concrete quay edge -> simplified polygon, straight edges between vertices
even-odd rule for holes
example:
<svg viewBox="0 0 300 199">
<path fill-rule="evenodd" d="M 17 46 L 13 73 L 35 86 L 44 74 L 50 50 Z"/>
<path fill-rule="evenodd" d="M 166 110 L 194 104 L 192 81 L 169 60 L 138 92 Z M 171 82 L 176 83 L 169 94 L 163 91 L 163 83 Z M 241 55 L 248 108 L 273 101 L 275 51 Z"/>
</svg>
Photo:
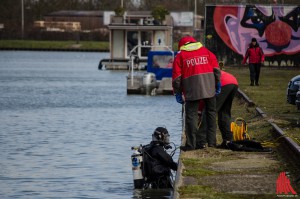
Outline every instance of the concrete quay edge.
<svg viewBox="0 0 300 199">
<path fill-rule="evenodd" d="M 282 136 L 285 142 L 289 148 L 293 151 L 295 158 L 299 160 L 300 158 L 300 147 L 297 143 L 287 136 L 285 136 L 285 134 L 282 129 L 277 126 L 272 120 L 267 120 L 270 125 L 272 126 L 278 137 Z M 181 150 L 180 152 L 178 162 L 178 167 L 175 178 L 174 185 L 174 192 L 173 199 L 180 199 L 180 195 L 177 190 L 179 189 L 179 187 L 183 185 L 183 179 L 182 172 L 184 168 L 184 166 L 181 161 Z M 251 107 L 255 106 L 255 104 L 242 90 L 238 89 L 237 96 L 239 98 L 241 98 L 245 100 L 247 104 Z M 255 109 L 258 114 L 265 119 L 267 119 L 267 115 L 261 108 L 257 107 Z M 182 138 L 181 145 L 183 145 L 185 141 L 184 140 L 184 130 L 182 133 Z"/>
</svg>

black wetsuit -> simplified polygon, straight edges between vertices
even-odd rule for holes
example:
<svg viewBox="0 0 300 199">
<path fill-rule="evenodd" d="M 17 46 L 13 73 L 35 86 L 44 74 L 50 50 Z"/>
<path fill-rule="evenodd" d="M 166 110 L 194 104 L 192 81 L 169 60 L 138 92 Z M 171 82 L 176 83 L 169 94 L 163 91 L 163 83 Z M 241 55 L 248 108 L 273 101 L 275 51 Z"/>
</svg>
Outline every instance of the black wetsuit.
<svg viewBox="0 0 300 199">
<path fill-rule="evenodd" d="M 173 161 L 172 156 L 167 153 L 164 148 L 164 146 L 162 142 L 152 141 L 150 144 L 145 146 L 144 149 L 144 174 L 146 178 L 146 183 L 151 184 L 152 189 L 153 188 L 171 188 L 173 187 L 170 179 L 171 173 L 171 169 L 175 171 L 177 170 L 177 163 Z"/>
</svg>

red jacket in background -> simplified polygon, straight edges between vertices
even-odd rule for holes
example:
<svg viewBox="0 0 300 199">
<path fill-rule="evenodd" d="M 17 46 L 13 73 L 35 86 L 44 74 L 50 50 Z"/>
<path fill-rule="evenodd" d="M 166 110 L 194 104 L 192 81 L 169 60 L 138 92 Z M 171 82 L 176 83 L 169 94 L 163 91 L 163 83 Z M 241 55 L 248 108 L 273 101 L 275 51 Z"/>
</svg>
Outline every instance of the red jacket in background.
<svg viewBox="0 0 300 199">
<path fill-rule="evenodd" d="M 251 43 L 249 47 L 247 50 L 244 58 L 242 64 L 245 64 L 248 58 L 249 58 L 248 63 L 259 63 L 264 62 L 264 58 L 265 59 L 263 51 L 259 46 L 257 43 L 254 47 Z"/>
</svg>

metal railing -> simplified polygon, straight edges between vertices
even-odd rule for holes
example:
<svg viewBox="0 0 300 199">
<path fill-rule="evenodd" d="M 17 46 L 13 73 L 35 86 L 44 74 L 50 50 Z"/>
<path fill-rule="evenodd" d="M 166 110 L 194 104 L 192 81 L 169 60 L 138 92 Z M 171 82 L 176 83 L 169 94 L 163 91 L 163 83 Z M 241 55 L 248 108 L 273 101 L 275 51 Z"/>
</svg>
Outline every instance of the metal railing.
<svg viewBox="0 0 300 199">
<path fill-rule="evenodd" d="M 129 70 L 132 70 L 130 71 L 131 73 L 131 86 L 133 86 L 133 81 L 134 65 L 134 57 L 137 56 L 133 53 L 135 52 L 137 48 L 142 48 L 140 47 L 147 48 L 162 48 L 166 49 L 172 53 L 172 57 L 174 57 L 174 51 L 169 47 L 171 46 L 161 46 L 145 45 L 136 45 L 130 52 L 129 54 L 130 60 Z"/>
</svg>

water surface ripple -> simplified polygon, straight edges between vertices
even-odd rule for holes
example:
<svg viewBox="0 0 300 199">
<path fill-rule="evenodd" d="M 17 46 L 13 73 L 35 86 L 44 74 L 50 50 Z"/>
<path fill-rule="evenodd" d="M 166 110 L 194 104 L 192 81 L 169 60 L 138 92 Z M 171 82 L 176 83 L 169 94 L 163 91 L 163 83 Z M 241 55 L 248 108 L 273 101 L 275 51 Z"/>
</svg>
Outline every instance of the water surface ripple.
<svg viewBox="0 0 300 199">
<path fill-rule="evenodd" d="M 0 58 L 0 152 L 0 199 L 76 198 L 89 199 L 99 198 L 108 199 L 148 198 L 171 198 L 172 194 L 169 190 L 134 190 L 131 166 L 131 146 L 148 143 L 155 126 L 166 126 L 171 134 L 171 140 L 179 146 L 181 135 L 181 106 L 177 104 L 173 96 L 154 96 L 126 95 L 126 71 L 120 71 L 98 70 L 99 59 L 110 57 L 108 53 L 56 52 L 6 51 L 0 51 Z M 176 152 L 174 159 L 179 158 Z"/>
</svg>

